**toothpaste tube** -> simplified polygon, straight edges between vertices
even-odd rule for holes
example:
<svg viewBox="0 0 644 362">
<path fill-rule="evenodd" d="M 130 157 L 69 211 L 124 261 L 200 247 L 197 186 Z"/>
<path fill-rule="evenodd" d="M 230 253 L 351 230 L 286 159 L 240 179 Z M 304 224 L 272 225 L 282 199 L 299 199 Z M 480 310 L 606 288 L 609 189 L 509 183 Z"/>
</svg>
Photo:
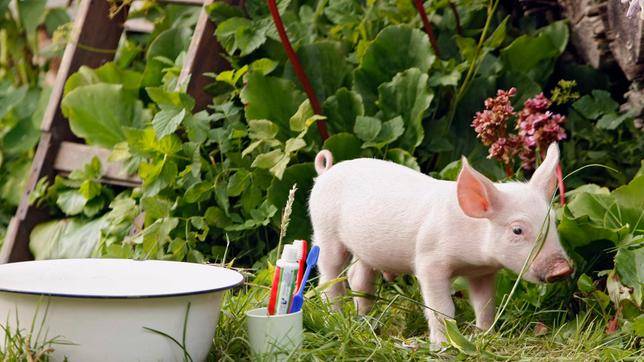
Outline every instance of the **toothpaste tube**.
<svg viewBox="0 0 644 362">
<path fill-rule="evenodd" d="M 275 311 L 275 315 L 287 314 L 290 308 L 293 294 L 295 290 L 299 265 L 298 260 L 298 251 L 296 247 L 292 245 L 285 245 L 281 258 L 277 262 L 277 266 L 279 269 L 279 280 L 276 300 Z"/>
</svg>

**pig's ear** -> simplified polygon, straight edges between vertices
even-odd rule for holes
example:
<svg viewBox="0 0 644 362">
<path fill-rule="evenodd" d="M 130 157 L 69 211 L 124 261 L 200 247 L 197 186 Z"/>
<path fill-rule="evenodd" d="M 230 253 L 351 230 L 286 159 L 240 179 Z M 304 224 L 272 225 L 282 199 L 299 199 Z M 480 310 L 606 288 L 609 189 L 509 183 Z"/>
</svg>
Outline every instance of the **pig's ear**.
<svg viewBox="0 0 644 362">
<path fill-rule="evenodd" d="M 464 156 L 462 159 L 462 168 L 457 180 L 457 196 L 459 205 L 465 214 L 471 217 L 478 218 L 486 218 L 492 215 L 495 203 L 498 198 L 498 191 L 492 182 L 484 176 L 472 168 Z"/>
<path fill-rule="evenodd" d="M 551 198 L 556 186 L 556 168 L 559 163 L 559 149 L 556 142 L 549 145 L 546 156 L 541 164 L 534 173 L 530 181 L 530 185 L 545 193 L 547 200 Z"/>
</svg>

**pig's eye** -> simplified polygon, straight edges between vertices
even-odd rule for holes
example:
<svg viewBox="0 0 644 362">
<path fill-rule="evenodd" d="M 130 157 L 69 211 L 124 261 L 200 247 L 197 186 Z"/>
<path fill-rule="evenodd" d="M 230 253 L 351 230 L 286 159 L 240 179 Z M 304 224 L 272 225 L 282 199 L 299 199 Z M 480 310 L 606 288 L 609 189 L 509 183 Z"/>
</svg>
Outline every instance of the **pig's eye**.
<svg viewBox="0 0 644 362">
<path fill-rule="evenodd" d="M 521 227 L 518 227 L 516 226 L 512 228 L 513 233 L 516 235 L 520 235 L 524 232 L 523 231 Z"/>
</svg>

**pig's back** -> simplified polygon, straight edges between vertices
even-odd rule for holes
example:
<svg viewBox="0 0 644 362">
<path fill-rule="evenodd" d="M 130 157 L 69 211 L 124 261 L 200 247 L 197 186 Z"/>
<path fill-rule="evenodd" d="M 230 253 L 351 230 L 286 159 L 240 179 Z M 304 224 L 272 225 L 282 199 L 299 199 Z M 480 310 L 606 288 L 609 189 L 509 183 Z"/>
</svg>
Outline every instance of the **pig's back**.
<svg viewBox="0 0 644 362">
<path fill-rule="evenodd" d="M 315 228 L 322 228 L 327 231 L 327 236 L 331 232 L 357 257 L 375 268 L 393 272 L 410 272 L 413 264 L 413 258 L 418 232 L 425 219 L 440 211 L 440 199 L 454 193 L 453 183 L 436 180 L 403 166 L 391 162 L 373 159 L 357 159 L 339 163 L 317 178 L 311 194 L 310 205 L 311 218 Z"/>
</svg>

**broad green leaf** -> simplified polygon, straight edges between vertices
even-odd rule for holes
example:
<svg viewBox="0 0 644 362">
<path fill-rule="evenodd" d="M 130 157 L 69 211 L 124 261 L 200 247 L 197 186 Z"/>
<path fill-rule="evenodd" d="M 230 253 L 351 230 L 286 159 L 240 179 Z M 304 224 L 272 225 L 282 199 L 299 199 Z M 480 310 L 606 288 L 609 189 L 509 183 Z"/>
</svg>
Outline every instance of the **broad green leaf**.
<svg viewBox="0 0 644 362">
<path fill-rule="evenodd" d="M 184 119 L 186 115 L 186 111 L 184 108 L 168 107 L 164 107 L 156 114 L 152 122 L 152 125 L 158 138 L 161 138 L 167 135 L 174 133 Z"/>
<path fill-rule="evenodd" d="M 359 23 L 363 12 L 362 8 L 357 0 L 337 0 L 333 1 L 330 1 L 327 7 L 325 7 L 324 12 L 325 16 L 335 24 L 344 24 Z"/>
<path fill-rule="evenodd" d="M 517 38 L 509 45 L 505 48 L 501 50 L 501 58 L 509 71 L 511 70 L 526 74 L 535 81 L 539 82 L 543 82 L 548 79 L 553 69 L 554 63 L 557 57 L 563 53 L 568 42 L 568 38 L 569 34 L 568 25 L 565 21 L 558 21 L 538 30 L 536 36 L 524 35 Z"/>
<path fill-rule="evenodd" d="M 238 196 L 249 186 L 251 182 L 251 178 L 252 174 L 248 171 L 244 169 L 239 169 L 236 173 L 232 175 L 228 181 L 227 192 L 229 196 Z"/>
<path fill-rule="evenodd" d="M 600 129 L 610 130 L 614 130 L 620 126 L 627 119 L 631 118 L 630 114 L 626 113 L 620 115 L 615 113 L 608 113 L 610 114 L 605 114 L 596 122 L 596 127 Z"/>
<path fill-rule="evenodd" d="M 71 215 L 71 216 L 80 214 L 83 210 L 88 200 L 77 190 L 70 190 L 59 193 L 56 203 L 61 210 L 67 215 Z"/>
<path fill-rule="evenodd" d="M 588 119 L 594 120 L 599 118 L 605 114 L 615 113 L 619 105 L 616 101 L 614 101 L 609 93 L 603 90 L 593 90 L 591 95 L 586 95 L 582 97 L 571 106 L 583 116 Z"/>
<path fill-rule="evenodd" d="M 426 34 L 419 30 L 405 25 L 385 27 L 369 45 L 358 67 L 354 72 L 354 87 L 362 96 L 365 106 L 369 110 L 374 110 L 374 104 L 377 98 L 377 89 L 382 83 L 390 82 L 395 75 L 410 68 L 418 68 L 421 73 L 426 73 L 435 59 Z"/>
<path fill-rule="evenodd" d="M 279 64 L 278 62 L 273 60 L 269 58 L 261 58 L 254 61 L 250 64 L 250 70 L 259 72 L 264 75 L 268 75 L 274 70 L 276 69 Z"/>
<path fill-rule="evenodd" d="M 309 240 L 312 231 L 308 214 L 308 202 L 310 191 L 313 185 L 313 180 L 317 176 L 312 163 L 301 163 L 288 167 L 285 171 L 281 180 L 277 179 L 273 179 L 269 188 L 267 198 L 269 202 L 281 211 L 285 205 L 289 191 L 293 184 L 297 184 L 298 190 L 295 195 L 295 199 L 291 216 L 291 221 L 287 231 L 286 240 L 301 239 Z M 277 212 L 271 221 L 275 227 L 279 227 L 281 212 Z"/>
<path fill-rule="evenodd" d="M 335 93 L 345 82 L 350 72 L 351 68 L 346 60 L 345 51 L 341 43 L 327 40 L 323 40 L 301 46 L 297 51 L 298 58 L 306 75 L 309 79 L 314 90 L 319 100 L 324 100 Z M 285 67 L 285 76 L 289 78 L 293 81 L 299 83 L 290 62 Z"/>
<path fill-rule="evenodd" d="M 249 132 L 249 138 L 257 140 L 269 140 L 273 139 L 278 135 L 279 129 L 277 125 L 272 122 L 268 120 L 260 119 L 255 120 L 248 120 Z"/>
<path fill-rule="evenodd" d="M 640 307 L 642 302 L 642 287 L 644 284 L 644 247 L 640 246 L 637 248 L 632 250 L 624 248 L 619 249 L 615 257 L 615 271 L 619 274 L 621 283 L 629 287 L 633 288 L 633 294 L 634 300 Z"/>
<path fill-rule="evenodd" d="M 405 132 L 404 123 L 401 116 L 398 116 L 390 120 L 382 123 L 382 126 L 376 138 L 371 141 L 366 141 L 362 148 L 371 147 L 381 148 L 393 142 L 401 136 Z"/>
<path fill-rule="evenodd" d="M 198 182 L 189 187 L 184 194 L 184 198 L 186 202 L 190 203 L 194 203 L 203 201 L 208 199 L 210 192 L 213 188 L 212 184 L 208 182 Z"/>
<path fill-rule="evenodd" d="M 378 87 L 379 98 L 378 105 L 382 111 L 386 119 L 391 119 L 401 115 L 404 122 L 405 131 L 398 143 L 402 149 L 414 150 L 422 141 L 424 137 L 424 132 L 422 121 L 424 113 L 428 108 L 433 98 L 433 94 L 428 85 L 428 76 L 420 70 L 416 68 L 412 68 L 396 75 L 391 82 L 383 84 Z"/>
<path fill-rule="evenodd" d="M 66 8 L 61 7 L 56 8 L 52 8 L 48 9 L 45 17 L 44 22 L 45 27 L 48 34 L 53 34 L 56 29 L 65 24 L 70 22 L 71 20 Z"/>
<path fill-rule="evenodd" d="M 143 73 L 142 84 L 145 86 L 156 86 L 161 85 L 163 74 L 163 69 L 168 67 L 158 58 L 161 57 L 173 60 L 183 51 L 187 49 L 192 35 L 192 29 L 184 27 L 174 27 L 164 31 L 151 42 L 147 50 L 145 68 Z"/>
<path fill-rule="evenodd" d="M 590 293 L 596 289 L 591 278 L 587 275 L 586 274 L 582 274 L 577 281 L 577 286 L 579 290 L 585 293 Z"/>
<path fill-rule="evenodd" d="M 266 42 L 266 33 L 257 27 L 253 21 L 249 19 L 241 17 L 232 17 L 218 24 L 215 35 L 226 51 L 230 54 L 235 54 L 239 49 L 239 56 L 246 56 Z"/>
<path fill-rule="evenodd" d="M 117 84 L 123 85 L 124 89 L 132 92 L 137 96 L 141 84 L 142 74 L 138 72 L 119 68 L 114 62 L 108 62 L 95 69 L 85 66 L 81 66 L 78 71 L 70 76 L 65 83 L 64 92 L 65 95 L 80 86 L 102 83 Z"/>
<path fill-rule="evenodd" d="M 30 37 L 35 35 L 36 29 L 41 23 L 44 20 L 47 0 L 29 0 L 25 1 L 17 1 L 16 6 L 19 13 L 20 21 L 22 27 Z"/>
<path fill-rule="evenodd" d="M 226 19 L 238 16 L 244 16 L 240 8 L 241 7 L 234 6 L 224 2 L 214 2 L 206 6 L 206 10 L 212 20 L 217 24 L 221 23 Z"/>
<path fill-rule="evenodd" d="M 231 221 L 230 219 L 223 210 L 215 206 L 210 206 L 206 211 L 204 216 L 206 221 L 208 224 L 222 229 L 230 225 Z"/>
<path fill-rule="evenodd" d="M 460 159 L 451 162 L 442 169 L 439 173 L 440 178 L 444 180 L 455 181 L 456 181 L 459 173 L 462 167 L 462 162 Z"/>
<path fill-rule="evenodd" d="M 399 164 L 410 168 L 419 172 L 421 171 L 419 166 L 415 157 L 405 150 L 399 148 L 389 149 L 386 155 L 386 159 L 395 162 Z"/>
<path fill-rule="evenodd" d="M 353 132 L 356 119 L 359 116 L 363 116 L 365 111 L 361 96 L 355 92 L 341 87 L 337 92 L 326 100 L 323 105 L 324 114 L 327 116 L 327 124 L 331 133 L 334 134 L 342 132 Z"/>
<path fill-rule="evenodd" d="M 17 89 L 11 86 L 9 86 L 4 89 L 0 89 L 0 120 L 11 110 L 21 102 L 26 95 L 28 90 L 28 86 L 23 86 Z"/>
<path fill-rule="evenodd" d="M 355 125 L 353 130 L 356 135 L 357 136 L 364 141 L 370 141 L 375 139 L 378 135 L 382 127 L 382 122 L 378 118 L 365 116 L 358 116 L 356 119 Z"/>
<path fill-rule="evenodd" d="M 164 197 L 155 196 L 153 197 L 145 197 L 141 199 L 141 206 L 145 214 L 145 221 L 148 225 L 153 223 L 157 219 L 169 217 L 172 210 L 172 202 Z"/>
<path fill-rule="evenodd" d="M 272 151 L 258 155 L 253 162 L 251 166 L 259 168 L 269 169 L 276 165 L 284 157 L 284 153 L 280 150 L 272 150 Z"/>
<path fill-rule="evenodd" d="M 323 149 L 327 149 L 332 152 L 334 164 L 341 161 L 360 157 L 362 153 L 362 142 L 354 135 L 350 133 L 339 133 L 331 136 L 326 140 L 323 146 Z"/>
<path fill-rule="evenodd" d="M 124 92 L 121 85 L 99 83 L 76 88 L 64 97 L 61 104 L 63 114 L 69 119 L 71 128 L 74 134 L 85 139 L 88 144 L 93 144 L 109 148 L 120 142 L 125 141 L 126 137 L 123 128 L 141 123 L 141 102 Z"/>
<path fill-rule="evenodd" d="M 92 257 L 100 239 L 102 229 L 107 226 L 107 222 L 102 218 L 86 221 L 79 218 L 72 218 L 68 219 L 56 220 L 40 224 L 35 227 L 31 233 L 29 247 L 31 252 L 36 260 L 70 258 L 87 258 Z"/>
<path fill-rule="evenodd" d="M 290 129 L 293 131 L 300 132 L 307 128 L 307 120 L 314 116 L 314 112 L 313 111 L 310 103 L 308 99 L 307 99 L 299 105 L 298 109 L 295 113 L 289 120 Z"/>
<path fill-rule="evenodd" d="M 287 80 L 263 75 L 258 72 L 251 72 L 246 75 L 247 83 L 240 95 L 242 102 L 246 105 L 245 112 L 247 120 L 267 119 L 273 122 L 279 126 L 281 131 L 286 135 L 286 131 L 290 129 L 289 121 L 292 115 L 295 114 L 305 97 L 303 93 L 295 89 L 295 85 L 291 81 Z"/>
<path fill-rule="evenodd" d="M 303 139 L 298 137 L 299 138 L 292 138 L 286 141 L 285 148 L 284 152 L 288 155 L 292 153 L 296 152 L 306 146 L 306 143 Z"/>
</svg>

